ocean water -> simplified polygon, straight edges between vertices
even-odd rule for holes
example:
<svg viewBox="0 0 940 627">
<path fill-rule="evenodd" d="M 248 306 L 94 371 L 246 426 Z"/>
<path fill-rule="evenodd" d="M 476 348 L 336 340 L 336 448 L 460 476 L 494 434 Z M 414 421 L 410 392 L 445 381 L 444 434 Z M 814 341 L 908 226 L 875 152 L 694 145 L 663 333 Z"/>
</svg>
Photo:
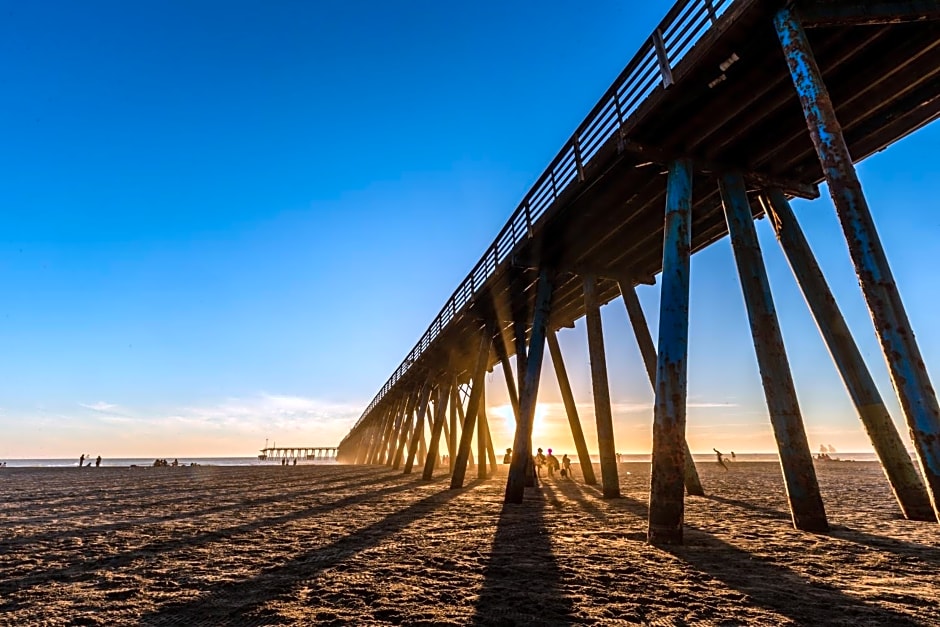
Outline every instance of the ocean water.
<svg viewBox="0 0 940 627">
<path fill-rule="evenodd" d="M 280 461 L 261 461 L 254 457 L 182 457 L 177 458 L 179 465 L 188 466 L 193 463 L 203 466 L 275 466 L 280 465 Z M 78 467 L 78 458 L 70 459 L 0 459 L 0 462 L 6 462 L 7 467 L 43 467 L 47 468 Z M 141 466 L 152 466 L 155 460 L 154 458 L 112 458 L 102 457 L 101 467 L 128 467 L 132 465 Z M 319 459 L 315 461 L 298 460 L 298 465 L 309 465 L 313 464 L 322 465 L 335 464 L 334 459 Z M 91 462 L 93 469 L 95 457 L 85 459 L 85 465 Z M 168 462 L 172 463 L 174 458 L 167 458 Z"/>
<path fill-rule="evenodd" d="M 281 461 L 261 461 L 254 457 L 182 457 L 177 459 L 180 465 L 189 466 L 192 462 L 202 466 L 279 466 Z M 47 468 L 70 467 L 78 467 L 78 458 L 72 459 L 0 459 L 0 462 L 6 462 L 8 467 L 43 467 Z M 729 451 L 724 453 L 725 460 L 729 462 L 778 462 L 778 456 L 773 453 L 737 453 L 733 461 Z M 109 458 L 103 457 L 101 467 L 152 466 L 154 458 Z M 870 452 L 830 453 L 831 458 L 846 461 L 878 461 L 877 456 Z M 640 462 L 650 462 L 650 454 L 621 454 L 621 463 Z M 315 460 L 299 460 L 297 465 L 331 465 L 337 463 L 332 459 L 319 459 Z M 693 453 L 693 459 L 697 462 L 714 462 L 716 458 L 714 453 Z M 559 458 L 568 451 L 559 449 L 552 452 Z M 568 456 L 574 464 L 579 459 L 571 451 Z M 599 463 L 598 455 L 591 455 L 592 462 Z M 90 460 L 94 467 L 94 457 L 85 460 L 86 466 Z M 172 457 L 166 460 L 172 462 Z M 497 460 L 502 461 L 501 455 Z"/>
</svg>

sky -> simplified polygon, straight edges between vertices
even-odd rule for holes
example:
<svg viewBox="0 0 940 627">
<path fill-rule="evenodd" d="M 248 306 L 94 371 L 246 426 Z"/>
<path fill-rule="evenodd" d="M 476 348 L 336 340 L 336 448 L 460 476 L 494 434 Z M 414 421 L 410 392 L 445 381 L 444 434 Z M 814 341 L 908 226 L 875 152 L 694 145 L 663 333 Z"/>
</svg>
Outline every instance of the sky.
<svg viewBox="0 0 940 627">
<path fill-rule="evenodd" d="M 240 1 L 0 2 L 0 200 L 4 225 L 0 237 L 0 459 L 76 457 L 81 453 L 111 457 L 251 456 L 268 440 L 295 446 L 335 446 L 427 327 L 544 168 L 673 3 L 598 0 L 588 12 L 557 1 L 510 3 Z M 688 439 L 693 450 L 773 451 L 774 445 L 728 238 L 692 258 Z M 929 371 L 937 372 L 940 349 L 936 310 L 940 124 L 933 124 L 862 163 L 858 169 Z M 811 445 L 832 444 L 845 452 L 871 449 L 766 220 L 757 225 Z M 907 435 L 829 197 L 793 205 L 902 434 Z M 602 309 L 618 449 L 624 452 L 649 451 L 652 394 L 619 298 Z M 583 321 L 559 334 L 590 448 L 596 448 L 585 331 Z M 571 448 L 554 376 L 546 357 L 535 445 Z M 489 376 L 487 400 L 497 448 L 511 445 L 512 426 L 499 371 Z M 640 296 L 655 333 L 659 286 L 640 287 Z"/>
</svg>

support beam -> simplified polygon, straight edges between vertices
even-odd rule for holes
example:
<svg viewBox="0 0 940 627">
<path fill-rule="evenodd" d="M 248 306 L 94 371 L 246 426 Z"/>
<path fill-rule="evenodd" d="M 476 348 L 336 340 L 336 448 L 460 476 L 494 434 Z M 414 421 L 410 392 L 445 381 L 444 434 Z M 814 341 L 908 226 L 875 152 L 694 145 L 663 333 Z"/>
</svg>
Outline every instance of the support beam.
<svg viewBox="0 0 940 627">
<path fill-rule="evenodd" d="M 774 22 L 823 172 L 844 233 L 855 269 L 887 362 L 892 380 L 913 439 L 935 513 L 940 515 L 940 407 L 866 201 L 831 100 L 805 33 L 791 7 L 786 7 L 775 14 Z"/>
<path fill-rule="evenodd" d="M 677 160 L 669 164 L 666 199 L 657 366 L 655 390 L 648 541 L 654 544 L 679 544 L 683 540 L 685 443 L 690 267 L 691 225 L 692 166 L 689 160 Z"/>
<path fill-rule="evenodd" d="M 520 392 L 520 415 L 516 425 L 512 459 L 509 471 L 504 499 L 504 503 L 519 503 L 523 501 L 527 469 L 531 456 L 531 436 L 540 378 L 548 318 L 550 313 L 553 288 L 552 278 L 547 268 L 542 267 L 539 272 L 531 334 L 527 353 L 526 366 Z"/>
<path fill-rule="evenodd" d="M 447 436 L 449 445 L 449 454 L 448 463 L 449 469 L 452 473 L 454 466 L 454 462 L 457 451 L 457 409 L 460 402 L 458 386 L 456 376 L 454 378 L 451 389 L 450 414 L 450 425 L 449 434 L 446 433 L 447 430 L 445 425 L 445 432 Z"/>
<path fill-rule="evenodd" d="M 547 339 L 551 358 L 574 441 L 585 484 L 590 485 L 596 485 L 597 481 L 586 443 L 563 358 L 557 338 L 556 332 L 548 332 Z"/>
<path fill-rule="evenodd" d="M 481 404 L 479 415 L 483 426 L 486 439 L 486 449 L 490 467 L 490 474 L 495 474 L 497 470 L 497 460 L 495 452 L 491 433 L 488 422 L 488 418 L 486 411 L 485 402 Z"/>
<path fill-rule="evenodd" d="M 461 399 L 458 385 L 457 403 L 458 425 L 457 431 L 461 430 L 466 418 L 465 413 Z M 468 453 L 468 464 L 471 466 L 475 466 L 474 456 L 472 446 Z M 461 436 L 457 436 L 458 444 L 458 452 L 459 450 L 459 442 Z"/>
<path fill-rule="evenodd" d="M 406 392 L 403 397 L 392 429 L 387 444 L 387 448 L 384 455 L 384 464 L 390 466 L 393 464 L 394 458 L 401 435 L 400 434 L 406 419 L 410 412 L 416 395 L 416 391 Z"/>
<path fill-rule="evenodd" d="M 785 195 L 779 190 L 771 190 L 762 197 L 762 204 L 817 325 L 882 465 L 902 512 L 910 520 L 935 521 L 936 517 L 925 488 L 848 327 Z"/>
<path fill-rule="evenodd" d="M 414 414 L 421 410 L 421 406 L 425 403 L 428 396 L 427 381 L 418 390 L 411 410 L 405 416 L 402 425 L 398 446 L 393 461 L 392 466 L 393 470 L 398 470 L 403 461 L 406 448 L 412 435 L 414 428 Z"/>
<path fill-rule="evenodd" d="M 634 287 L 621 279 L 618 283 L 622 296 L 647 372 L 650 383 L 655 394 L 657 360 L 656 351 L 650 330 Z M 684 481 L 687 493 L 696 496 L 701 496 L 705 495 L 693 458 L 686 439 L 684 438 L 685 455 L 684 468 Z"/>
<path fill-rule="evenodd" d="M 856 26 L 909 23 L 940 19 L 940 3 L 936 0 L 828 0 L 824 2 L 815 1 L 798 3 L 799 17 L 806 28 L 833 26 Z"/>
<path fill-rule="evenodd" d="M 454 469 L 452 474 L 450 487 L 454 489 L 463 487 L 474 431 L 475 421 L 482 398 L 484 389 L 482 384 L 486 374 L 492 340 L 491 330 L 487 324 L 484 329 L 480 341 L 477 360 L 473 372 L 473 382 L 463 423 L 459 447 Z"/>
<path fill-rule="evenodd" d="M 487 429 L 485 415 L 486 394 L 485 393 L 485 376 L 480 379 L 479 384 L 482 388 L 481 393 L 481 399 L 478 412 L 477 428 L 477 475 L 480 480 L 486 479 L 487 475 Z"/>
<path fill-rule="evenodd" d="M 423 436 L 425 428 L 425 417 L 429 407 L 433 393 L 432 385 L 427 381 L 423 387 L 423 391 L 419 401 L 417 412 L 414 422 L 414 427 L 412 431 L 408 447 L 408 451 L 404 466 L 404 474 L 409 474 L 412 472 L 416 457 L 420 448 L 419 443 L 423 440 Z"/>
<path fill-rule="evenodd" d="M 806 531 L 825 531 L 829 528 L 817 481 L 812 459 L 782 337 L 743 179 L 740 175 L 728 174 L 718 180 L 733 250 L 742 288 L 768 409 L 777 444 L 793 521 L 796 528 Z"/>
<path fill-rule="evenodd" d="M 446 408 L 447 410 L 448 400 L 451 396 L 451 384 L 448 380 L 440 384 L 435 409 L 434 421 L 432 426 L 430 439 L 428 445 L 428 452 L 425 462 L 422 475 L 422 480 L 432 480 L 434 469 L 438 459 L 439 447 L 442 432 L 445 426 L 447 415 Z"/>
<path fill-rule="evenodd" d="M 596 287 L 597 278 L 593 275 L 587 274 L 583 278 L 586 319 L 590 364 L 602 483 L 602 493 L 604 498 L 617 498 L 621 497 L 620 490 L 615 445 L 608 377 L 602 325 Z"/>
</svg>

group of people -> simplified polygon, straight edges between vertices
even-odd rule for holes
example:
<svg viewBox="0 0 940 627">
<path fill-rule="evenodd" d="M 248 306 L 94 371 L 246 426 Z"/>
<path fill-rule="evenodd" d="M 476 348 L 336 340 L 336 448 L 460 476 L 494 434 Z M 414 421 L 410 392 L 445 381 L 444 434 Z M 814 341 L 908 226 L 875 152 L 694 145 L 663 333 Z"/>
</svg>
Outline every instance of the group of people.
<svg viewBox="0 0 940 627">
<path fill-rule="evenodd" d="M 178 459 L 174 459 L 170 464 L 166 459 L 156 459 L 153 464 L 153 467 L 175 467 L 179 466 Z"/>
<path fill-rule="evenodd" d="M 83 454 L 80 457 L 78 467 L 89 467 L 93 464 L 90 460 L 90 456 L 87 456 L 89 460 L 86 466 L 85 461 L 87 455 Z M 98 455 L 94 463 L 96 468 L 100 466 L 102 459 L 100 455 Z"/>
<path fill-rule="evenodd" d="M 552 477 L 556 471 L 560 471 L 561 478 L 572 478 L 571 463 L 570 458 L 564 453 L 560 462 L 553 453 L 551 448 L 547 449 L 547 455 L 544 454 L 542 448 L 538 448 L 536 454 L 532 459 L 536 476 L 541 477 L 542 467 L 546 468 L 547 476 Z M 509 465 L 512 461 L 512 449 L 507 447 L 503 462 L 504 464 Z"/>
</svg>

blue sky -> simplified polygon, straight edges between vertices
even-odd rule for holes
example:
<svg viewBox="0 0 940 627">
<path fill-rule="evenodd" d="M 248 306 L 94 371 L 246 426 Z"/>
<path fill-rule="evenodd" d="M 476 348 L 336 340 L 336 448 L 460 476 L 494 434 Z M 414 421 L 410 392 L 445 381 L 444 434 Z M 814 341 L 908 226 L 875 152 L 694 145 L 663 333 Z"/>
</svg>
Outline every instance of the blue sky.
<svg viewBox="0 0 940 627">
<path fill-rule="evenodd" d="M 0 310 L 0 458 L 72 456 L 82 452 L 112 456 L 250 455 L 267 438 L 293 444 L 328 445 L 337 442 L 417 339 L 554 154 L 672 4 L 621 2 L 598 1 L 592 11 L 573 10 L 571 3 L 309 2 L 85 2 L 5 3 L 0 21 L 0 172 L 4 228 L 0 237 L 0 275 L 5 295 Z M 773 446 L 729 243 L 725 239 L 697 256 L 693 262 L 689 438 L 693 449 L 772 450 Z M 940 232 L 937 194 L 939 129 L 935 124 L 861 164 L 860 173 L 929 369 L 940 356 L 940 336 L 933 321 L 937 290 L 935 241 Z M 766 222 L 759 229 L 811 441 L 862 451 L 868 444 Z M 795 207 L 896 418 L 900 416 L 831 205 L 826 198 Z M 603 310 L 619 446 L 624 452 L 648 450 L 650 392 L 619 299 Z M 583 324 L 560 335 L 586 426 L 592 421 Z M 564 444 L 553 376 L 546 370 L 543 417 L 547 437 Z M 657 287 L 640 290 L 648 316 L 655 325 Z M 498 415 L 506 398 L 491 384 L 488 401 Z M 496 439 L 511 438 L 506 424 Z"/>
</svg>

